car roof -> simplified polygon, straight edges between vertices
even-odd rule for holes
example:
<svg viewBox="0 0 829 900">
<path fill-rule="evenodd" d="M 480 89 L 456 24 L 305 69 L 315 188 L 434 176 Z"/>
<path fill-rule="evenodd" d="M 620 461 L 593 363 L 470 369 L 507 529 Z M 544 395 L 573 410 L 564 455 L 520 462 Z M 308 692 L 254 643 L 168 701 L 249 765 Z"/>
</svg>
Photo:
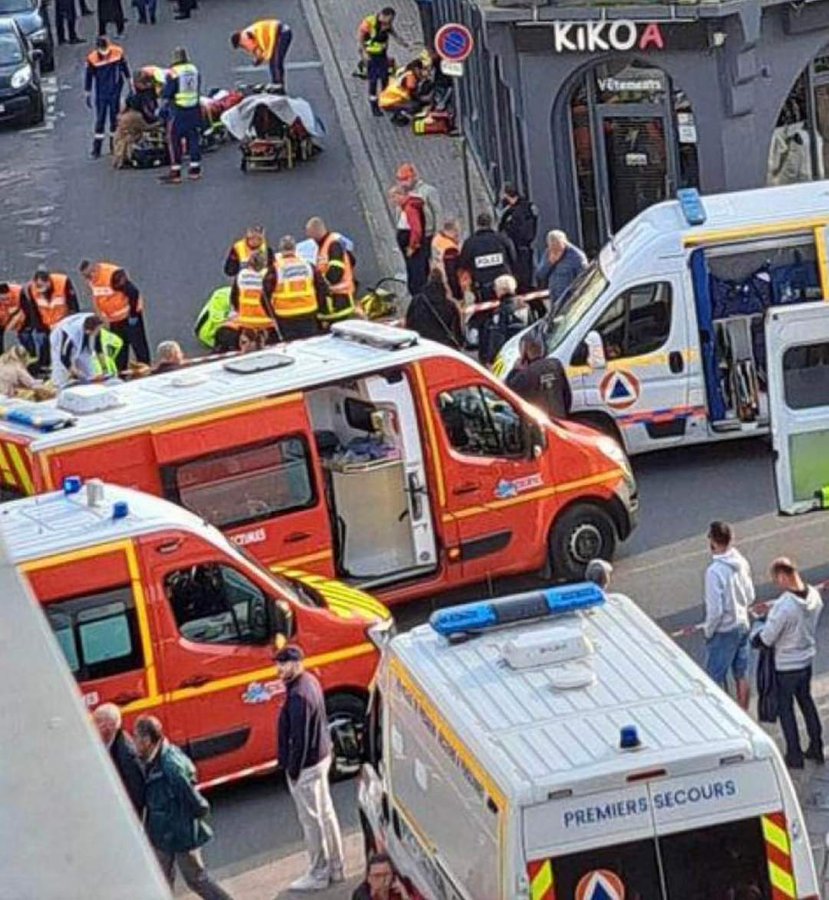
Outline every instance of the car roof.
<svg viewBox="0 0 829 900">
<path fill-rule="evenodd" d="M 530 803 L 545 800 L 551 792 L 569 788 L 583 792 L 600 789 L 611 779 L 629 771 L 664 767 L 673 775 L 695 760 L 739 754 L 751 759 L 770 754 L 762 733 L 736 705 L 726 701 L 718 687 L 629 597 L 613 593 L 591 611 L 519 623 L 486 631 L 460 643 L 450 641 L 425 624 L 396 637 L 390 646 L 392 672 L 398 659 L 404 675 L 413 680 L 415 692 L 423 693 L 498 786 L 514 801 Z M 548 647 L 550 655 L 566 638 L 566 630 L 575 628 L 585 635 L 593 652 L 579 659 L 561 661 L 540 654 L 540 665 L 513 666 L 510 647 Z M 635 725 L 643 746 L 632 757 L 620 749 L 620 728 Z M 568 685 L 563 673 L 584 666 L 591 677 L 584 683 Z"/>
</svg>

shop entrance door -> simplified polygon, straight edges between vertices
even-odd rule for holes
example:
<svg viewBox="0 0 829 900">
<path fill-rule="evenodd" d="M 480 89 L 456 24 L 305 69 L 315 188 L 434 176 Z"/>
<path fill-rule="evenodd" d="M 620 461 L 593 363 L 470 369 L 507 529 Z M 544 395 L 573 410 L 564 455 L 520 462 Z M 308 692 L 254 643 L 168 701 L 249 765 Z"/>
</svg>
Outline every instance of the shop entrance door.
<svg viewBox="0 0 829 900">
<path fill-rule="evenodd" d="M 600 179 L 605 189 L 602 193 L 606 199 L 602 204 L 601 214 L 605 233 L 615 233 L 640 212 L 653 204 L 674 196 L 677 184 L 675 155 L 672 151 L 674 144 L 669 117 L 661 110 L 656 112 L 653 106 L 625 104 L 623 108 L 603 105 L 596 107 L 597 123 L 596 129 Z"/>
</svg>

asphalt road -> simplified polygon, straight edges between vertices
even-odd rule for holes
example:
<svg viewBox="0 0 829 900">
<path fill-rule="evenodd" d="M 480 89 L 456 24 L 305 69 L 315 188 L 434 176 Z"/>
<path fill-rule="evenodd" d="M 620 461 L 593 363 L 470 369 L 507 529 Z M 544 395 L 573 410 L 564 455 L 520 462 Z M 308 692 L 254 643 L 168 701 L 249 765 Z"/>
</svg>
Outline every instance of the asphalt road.
<svg viewBox="0 0 829 900">
<path fill-rule="evenodd" d="M 124 46 L 130 65 L 168 64 L 173 47 L 184 45 L 201 70 L 203 90 L 266 79 L 267 72 L 251 69 L 249 56 L 231 48 L 228 35 L 261 17 L 275 16 L 291 23 L 294 36 L 288 59 L 287 86 L 290 94 L 306 98 L 327 127 L 324 153 L 288 172 L 242 174 L 238 146 L 225 146 L 204 158 L 204 180 L 170 187 L 157 183 L 157 171 L 114 171 L 106 158 L 90 160 L 93 115 L 84 106 L 82 88 L 85 55 L 92 45 L 94 18 L 83 18 L 79 24 L 87 45 L 58 48 L 58 72 L 47 81 L 50 109 L 45 127 L 23 132 L 5 128 L 0 132 L 0 277 L 27 280 L 38 261 L 70 273 L 78 287 L 77 266 L 82 257 L 105 259 L 124 265 L 144 292 L 151 343 L 174 337 L 193 351 L 192 324 L 207 295 L 224 281 L 222 263 L 230 243 L 252 222 L 264 223 L 273 242 L 287 232 L 303 239 L 305 222 L 312 215 L 323 215 L 329 225 L 348 234 L 355 241 L 360 281 L 367 285 L 380 277 L 356 194 L 355 175 L 298 0 L 236 0 L 232 3 L 203 0 L 195 19 L 174 23 L 171 2 L 159 0 L 161 21 L 156 27 L 128 24 Z"/>
<path fill-rule="evenodd" d="M 236 0 L 232 3 L 202 0 L 196 20 L 173 24 L 168 0 L 160 0 L 162 20 L 156 28 L 129 25 L 125 46 L 132 64 L 165 63 L 174 45 L 186 45 L 201 68 L 206 86 L 228 86 L 253 77 L 242 54 L 234 54 L 228 43 L 228 33 L 266 13 L 290 20 L 295 34 L 288 73 L 289 92 L 307 98 L 327 124 L 326 152 L 314 162 L 288 173 L 245 175 L 238 170 L 238 149 L 228 146 L 205 158 L 206 177 L 201 183 L 167 187 L 158 184 L 154 172 L 116 172 L 104 161 L 87 160 L 93 125 L 80 93 L 85 48 L 61 48 L 57 76 L 49 81 L 49 115 L 45 126 L 30 132 L 0 131 L 0 277 L 25 279 L 39 261 L 73 272 L 82 256 L 110 259 L 126 266 L 146 294 L 151 341 L 173 336 L 192 348 L 191 324 L 206 295 L 222 281 L 221 263 L 228 245 L 250 221 L 263 221 L 273 239 L 286 232 L 299 233 L 310 214 L 322 214 L 332 226 L 348 232 L 356 241 L 362 279 L 367 283 L 379 276 L 356 196 L 355 177 L 297 0 Z M 754 440 L 657 454 L 635 460 L 642 503 L 641 526 L 620 551 L 614 587 L 633 596 L 669 630 L 699 621 L 702 575 L 707 561 L 706 528 L 712 518 L 726 518 L 736 525 L 739 544 L 753 564 L 763 598 L 772 594 L 765 575 L 770 559 L 782 552 L 796 557 L 814 582 L 829 577 L 827 526 L 822 516 L 784 520 L 775 515 L 770 453 L 766 441 Z M 213 794 L 216 837 L 205 854 L 221 878 L 258 867 L 302 848 L 294 809 L 278 777 L 236 785 Z M 353 784 L 335 785 L 335 798 L 345 831 L 357 828 Z M 419 603 L 397 611 L 402 628 L 426 618 L 432 604 Z M 532 584 L 528 579 L 494 585 L 499 593 Z M 697 641 L 684 639 L 680 643 L 696 655 L 701 651 Z M 89 38 L 93 20 L 84 19 L 81 28 Z M 818 670 L 829 670 L 828 655 L 820 657 Z M 829 616 L 823 634 L 829 637 Z"/>
</svg>

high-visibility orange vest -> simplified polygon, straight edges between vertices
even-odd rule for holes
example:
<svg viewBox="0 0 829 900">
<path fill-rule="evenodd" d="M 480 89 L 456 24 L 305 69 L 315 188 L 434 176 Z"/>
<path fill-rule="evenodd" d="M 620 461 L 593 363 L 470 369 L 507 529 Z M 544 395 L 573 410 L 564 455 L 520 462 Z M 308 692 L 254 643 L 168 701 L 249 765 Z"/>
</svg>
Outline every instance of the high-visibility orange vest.
<svg viewBox="0 0 829 900">
<path fill-rule="evenodd" d="M 46 296 L 46 292 L 38 288 L 33 280 L 28 283 L 26 289 L 29 296 L 37 308 L 43 324 L 49 331 L 69 314 L 67 291 L 68 276 L 62 274 L 50 274 L 51 298 Z"/>
<path fill-rule="evenodd" d="M 293 254 L 278 254 L 275 259 L 275 268 L 277 280 L 273 296 L 273 306 L 277 317 L 288 318 L 315 314 L 318 308 L 313 265 Z"/>
<path fill-rule="evenodd" d="M 22 296 L 22 285 L 9 283 L 8 286 L 9 291 L 6 295 L 0 298 L 0 328 L 19 331 L 22 326 L 24 319 L 21 300 Z"/>
<path fill-rule="evenodd" d="M 458 253 L 460 249 L 458 242 L 454 239 L 441 231 L 433 237 L 431 245 L 431 252 L 432 262 L 443 267 L 445 254 L 449 250 L 453 250 Z"/>
<path fill-rule="evenodd" d="M 344 250 L 342 265 L 338 261 L 334 264 L 343 268 L 343 275 L 337 283 L 329 286 L 330 294 L 353 296 L 355 288 L 353 269 L 350 256 L 343 243 L 341 236 L 334 232 L 328 232 L 319 248 L 317 259 L 317 268 L 321 275 L 325 278 L 329 270 L 329 252 L 333 243 L 339 241 Z"/>
<path fill-rule="evenodd" d="M 280 25 L 279 20 L 273 19 L 259 20 L 244 30 L 240 37 L 240 45 L 243 49 L 264 60 L 270 60 L 276 48 Z"/>
<path fill-rule="evenodd" d="M 256 248 L 251 248 L 244 237 L 234 243 L 233 248 L 234 249 L 240 265 L 243 266 L 254 253 L 261 253 L 267 260 L 268 252 L 268 248 L 265 240 Z"/>
<path fill-rule="evenodd" d="M 236 279 L 238 291 L 238 315 L 234 324 L 240 328 L 249 328 L 253 329 L 270 328 L 274 326 L 274 322 L 266 312 L 263 303 L 263 289 L 265 270 L 257 271 L 247 268 L 239 272 Z"/>
<path fill-rule="evenodd" d="M 98 262 L 95 266 L 94 274 L 90 281 L 92 292 L 93 305 L 97 313 L 107 324 L 125 321 L 130 316 L 130 309 L 128 297 L 124 292 L 115 290 L 111 287 L 112 275 L 122 267 L 110 263 Z M 142 311 L 143 303 L 139 297 L 138 311 Z"/>
</svg>

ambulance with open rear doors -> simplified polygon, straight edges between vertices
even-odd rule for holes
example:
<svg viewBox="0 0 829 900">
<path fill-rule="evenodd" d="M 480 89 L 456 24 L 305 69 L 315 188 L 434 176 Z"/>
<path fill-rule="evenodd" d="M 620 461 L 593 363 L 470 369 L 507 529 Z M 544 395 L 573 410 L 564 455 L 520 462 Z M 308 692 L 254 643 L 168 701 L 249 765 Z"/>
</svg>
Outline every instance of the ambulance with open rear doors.
<svg viewBox="0 0 829 900">
<path fill-rule="evenodd" d="M 573 396 L 573 416 L 618 436 L 630 454 L 689 444 L 750 436 L 767 431 L 772 413 L 769 400 L 769 349 L 764 338 L 764 316 L 829 297 L 829 181 L 823 181 L 701 197 L 693 190 L 679 191 L 679 199 L 656 204 L 640 213 L 615 235 L 573 287 L 555 314 L 532 326 L 543 338 L 549 353 L 565 365 Z M 518 360 L 520 335 L 504 346 L 492 369 L 503 378 Z"/>
<path fill-rule="evenodd" d="M 10 401 L 0 411 L 0 474 L 8 491 L 28 494 L 51 490 L 67 476 L 99 477 L 171 499 L 214 524 L 267 565 L 334 575 L 395 602 L 503 575 L 542 569 L 550 560 L 555 575 L 578 578 L 591 557 L 609 558 L 635 525 L 638 506 L 636 487 L 626 456 L 615 440 L 579 425 L 550 420 L 509 391 L 474 361 L 406 330 L 364 322 L 335 323 L 331 334 L 252 354 L 230 357 L 112 387 L 92 385 L 66 389 L 57 401 L 35 404 Z"/>
<path fill-rule="evenodd" d="M 783 760 L 772 739 L 720 689 L 627 596 L 602 593 L 595 585 L 577 584 L 440 610 L 426 624 L 392 639 L 383 649 L 367 727 L 368 753 L 359 788 L 361 820 L 368 846 L 387 849 L 401 872 L 430 900 L 818 900 L 819 890 L 804 819 Z"/>
<path fill-rule="evenodd" d="M 137 713 L 153 713 L 163 721 L 166 735 L 195 761 L 201 784 L 210 786 L 274 768 L 276 755 L 276 721 L 285 693 L 272 662 L 275 641 L 292 640 L 304 649 L 307 667 L 319 677 L 325 693 L 334 743 L 335 764 L 344 775 L 359 769 L 359 743 L 369 686 L 377 664 L 379 647 L 390 635 L 393 624 L 387 610 L 369 596 L 320 576 L 282 577 L 268 571 L 198 517 L 166 501 L 123 488 L 69 478 L 63 491 L 0 505 L 0 528 L 12 561 L 27 578 L 89 707 L 112 701 L 122 707 L 128 729 Z"/>
</svg>

